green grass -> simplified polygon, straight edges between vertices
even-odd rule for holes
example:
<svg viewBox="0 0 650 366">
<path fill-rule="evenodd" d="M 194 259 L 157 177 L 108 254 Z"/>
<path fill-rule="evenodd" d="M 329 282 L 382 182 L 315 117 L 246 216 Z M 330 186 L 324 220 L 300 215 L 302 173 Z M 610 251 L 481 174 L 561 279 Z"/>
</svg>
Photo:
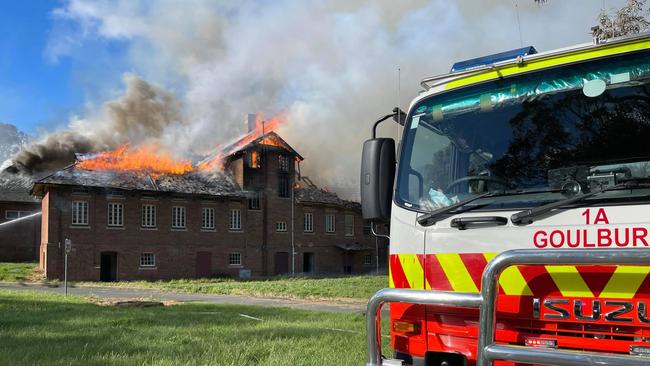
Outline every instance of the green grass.
<svg viewBox="0 0 650 366">
<path fill-rule="evenodd" d="M 348 300 L 354 302 L 365 302 L 377 291 L 388 286 L 388 276 L 376 276 L 366 275 L 330 278 L 296 277 L 280 277 L 258 280 L 212 279 L 193 279 L 162 281 L 142 281 L 107 283 L 81 283 L 77 285 L 88 286 L 93 285 L 151 289 L 182 292 L 273 297 L 324 300 Z"/>
<path fill-rule="evenodd" d="M 0 263 L 0 282 L 18 282 L 27 281 L 37 267 L 38 263 Z"/>
<path fill-rule="evenodd" d="M 81 298 L 32 292 L 0 291 L 0 365 L 256 365 L 362 365 L 365 361 L 364 315 L 358 314 L 314 312 L 280 308 L 187 303 L 164 307 L 144 308 L 99 306 Z M 255 317 L 262 320 L 246 318 L 239 314 Z"/>
</svg>

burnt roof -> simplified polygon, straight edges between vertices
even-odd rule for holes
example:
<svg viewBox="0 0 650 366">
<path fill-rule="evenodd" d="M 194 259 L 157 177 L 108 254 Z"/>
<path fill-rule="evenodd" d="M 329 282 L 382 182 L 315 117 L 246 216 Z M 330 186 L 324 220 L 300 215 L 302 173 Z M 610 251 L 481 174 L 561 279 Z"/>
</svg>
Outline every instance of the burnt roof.
<svg viewBox="0 0 650 366">
<path fill-rule="evenodd" d="M 312 186 L 306 186 L 295 189 L 295 198 L 297 203 L 307 203 L 322 204 L 342 207 L 347 209 L 360 210 L 360 204 L 356 202 L 342 199 L 335 193 L 331 192 Z"/>
<path fill-rule="evenodd" d="M 271 146 L 286 150 L 291 154 L 295 156 L 301 161 L 305 159 L 296 151 L 283 139 L 276 133 L 272 131 L 266 133 L 256 138 L 253 136 L 258 132 L 254 131 L 223 147 L 220 147 L 208 155 L 200 164 L 211 161 L 215 159 L 220 159 L 227 158 L 241 152 L 249 150 L 257 146 L 262 145 Z"/>
<path fill-rule="evenodd" d="M 197 195 L 226 196 L 244 197 L 244 193 L 229 175 L 219 172 L 213 172 L 193 171 L 182 174 L 151 175 L 145 172 L 135 171 L 123 171 L 89 170 L 81 169 L 74 164 L 35 182 L 33 192 L 38 193 L 45 185 L 62 185 L 107 188 L 129 190 L 164 192 Z"/>
<path fill-rule="evenodd" d="M 34 202 L 40 202 L 40 200 L 30 194 L 31 188 L 35 178 L 32 176 L 21 173 L 15 173 L 8 171 L 2 171 L 0 174 L 0 201 L 21 202 L 33 203 Z"/>
</svg>

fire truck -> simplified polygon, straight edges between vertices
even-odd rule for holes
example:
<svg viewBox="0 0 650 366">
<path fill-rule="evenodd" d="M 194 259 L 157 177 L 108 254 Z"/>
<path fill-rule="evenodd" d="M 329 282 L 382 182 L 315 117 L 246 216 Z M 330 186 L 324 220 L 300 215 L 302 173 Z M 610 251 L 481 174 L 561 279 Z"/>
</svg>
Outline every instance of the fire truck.
<svg viewBox="0 0 650 366">
<path fill-rule="evenodd" d="M 372 138 L 364 143 L 361 168 L 361 197 L 364 219 L 390 224 L 389 288 L 380 291 L 367 303 L 368 366 L 407 365 L 650 365 L 650 34 L 639 34 L 540 53 L 529 47 L 456 63 L 449 73 L 422 80 L 423 90 L 411 103 L 406 113 L 397 109 L 375 122 Z M 375 136 L 378 124 L 391 118 L 404 127 L 400 142 Z M 382 354 L 382 307 L 389 303 L 390 354 Z"/>
</svg>

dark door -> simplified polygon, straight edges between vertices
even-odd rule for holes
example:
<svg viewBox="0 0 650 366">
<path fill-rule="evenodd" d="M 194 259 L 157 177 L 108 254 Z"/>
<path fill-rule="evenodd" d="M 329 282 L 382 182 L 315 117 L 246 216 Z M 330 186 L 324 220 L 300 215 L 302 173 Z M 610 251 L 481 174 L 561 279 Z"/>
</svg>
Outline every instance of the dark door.
<svg viewBox="0 0 650 366">
<path fill-rule="evenodd" d="M 287 252 L 279 252 L 275 253 L 275 274 L 278 275 L 285 274 L 289 273 L 289 253 Z"/>
<path fill-rule="evenodd" d="M 102 252 L 100 255 L 100 281 L 107 282 L 113 282 L 117 281 L 117 252 Z"/>
<path fill-rule="evenodd" d="M 304 253 L 303 256 L 303 272 L 308 273 L 313 273 L 314 269 L 314 253 Z"/>
<path fill-rule="evenodd" d="M 353 254 L 347 252 L 343 254 L 343 273 L 346 274 L 352 274 L 353 270 Z"/>
<path fill-rule="evenodd" d="M 212 276 L 212 266 L 211 262 L 212 254 L 211 252 L 197 252 L 196 259 L 196 278 L 208 278 Z"/>
</svg>

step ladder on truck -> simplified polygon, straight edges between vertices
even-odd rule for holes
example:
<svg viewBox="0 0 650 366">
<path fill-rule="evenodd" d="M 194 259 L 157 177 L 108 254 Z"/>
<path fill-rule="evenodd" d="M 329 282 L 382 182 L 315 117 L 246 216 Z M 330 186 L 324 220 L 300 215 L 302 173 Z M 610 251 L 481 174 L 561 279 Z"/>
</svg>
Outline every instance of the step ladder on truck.
<svg viewBox="0 0 650 366">
<path fill-rule="evenodd" d="M 541 53 L 530 47 L 456 63 L 450 73 L 422 80 L 423 92 L 412 101 L 406 114 L 398 109 L 376 121 L 370 139 L 364 143 L 361 172 L 361 197 L 364 219 L 373 220 L 373 232 L 381 222 L 390 230 L 389 288 L 381 290 L 370 299 L 367 312 L 368 366 L 393 365 L 459 366 L 464 365 L 650 365 L 650 91 L 650 34 L 640 34 Z M 404 127 L 397 157 L 394 139 L 376 137 L 377 124 L 391 118 Z M 391 356 L 381 354 L 381 307 L 390 303 Z"/>
</svg>

